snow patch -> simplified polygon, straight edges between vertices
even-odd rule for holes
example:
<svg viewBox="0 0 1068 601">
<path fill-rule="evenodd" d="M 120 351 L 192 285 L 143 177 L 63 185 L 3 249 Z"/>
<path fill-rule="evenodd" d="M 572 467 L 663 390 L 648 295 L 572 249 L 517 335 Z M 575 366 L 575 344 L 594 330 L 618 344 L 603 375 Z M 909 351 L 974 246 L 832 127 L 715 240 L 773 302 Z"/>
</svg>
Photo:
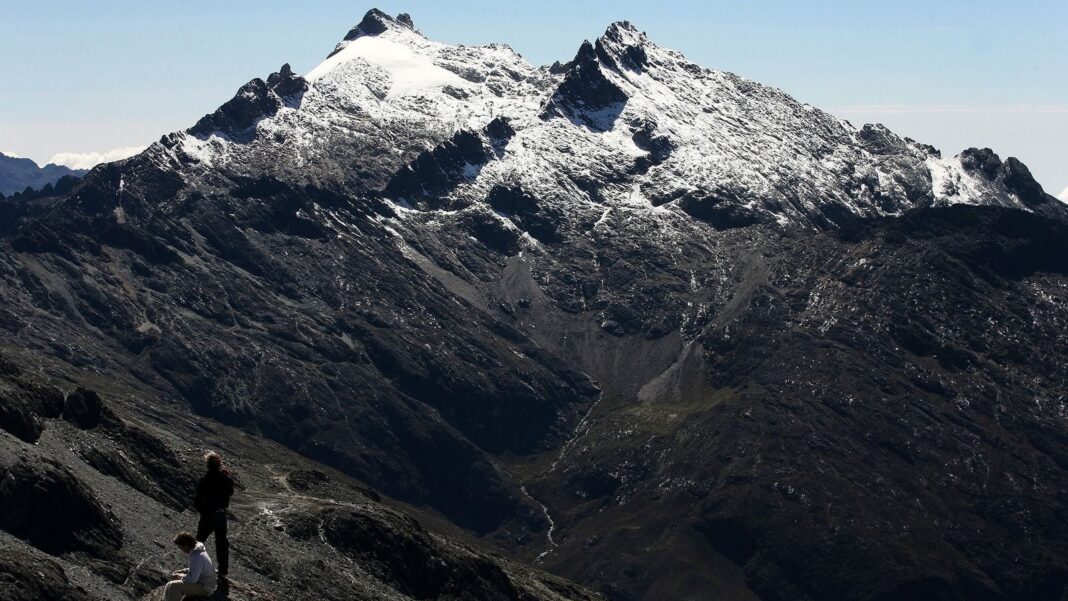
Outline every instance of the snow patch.
<svg viewBox="0 0 1068 601">
<path fill-rule="evenodd" d="M 389 73 L 391 79 L 390 96 L 398 96 L 426 89 L 440 88 L 446 85 L 465 87 L 469 84 L 457 75 L 434 64 L 432 58 L 415 52 L 408 45 L 380 37 L 365 36 L 357 39 L 348 44 L 339 52 L 328 58 L 307 74 L 306 79 L 313 82 L 325 77 L 342 64 L 355 60 L 361 60 L 380 67 Z"/>
<path fill-rule="evenodd" d="M 213 163 L 213 160 L 217 153 L 212 151 L 213 141 L 223 142 L 218 136 L 213 135 L 206 140 L 202 140 L 193 136 L 185 135 L 181 141 L 180 148 L 186 155 L 199 161 L 210 167 Z"/>
<path fill-rule="evenodd" d="M 932 189 L 935 200 L 945 204 L 974 204 L 977 194 L 972 177 L 966 173 L 958 157 L 946 159 L 929 158 L 925 161 L 931 175 Z"/>
</svg>

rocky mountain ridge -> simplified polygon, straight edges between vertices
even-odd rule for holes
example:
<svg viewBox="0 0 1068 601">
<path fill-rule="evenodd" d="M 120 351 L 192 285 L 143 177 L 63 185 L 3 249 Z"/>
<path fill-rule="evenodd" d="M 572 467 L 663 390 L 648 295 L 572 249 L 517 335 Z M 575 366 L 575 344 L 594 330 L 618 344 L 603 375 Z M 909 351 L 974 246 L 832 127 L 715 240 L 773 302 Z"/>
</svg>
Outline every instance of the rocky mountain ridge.
<svg viewBox="0 0 1068 601">
<path fill-rule="evenodd" d="M 721 227 L 755 222 L 829 228 L 845 217 L 894 215 L 918 207 L 965 203 L 1037 208 L 1051 201 L 1016 158 L 1003 163 L 988 151 L 971 151 L 947 159 L 931 146 L 900 138 L 879 124 L 859 128 L 766 86 L 689 62 L 680 53 L 659 47 L 628 22 L 614 23 L 597 41 L 584 43 L 573 60 L 556 68 L 535 68 L 506 46 L 458 47 L 428 40 L 406 22 L 372 10 L 307 78 L 294 75 L 287 65 L 268 80 L 290 82 L 280 95 L 261 80 L 253 80 L 215 114 L 149 150 L 162 165 L 197 164 L 248 176 L 268 172 L 284 180 L 364 192 L 381 192 L 384 174 L 395 173 L 416 154 L 447 142 L 461 131 L 473 136 L 494 121 L 506 121 L 513 132 L 497 153 L 460 166 L 461 181 L 429 198 L 390 195 L 394 201 L 458 208 L 470 206 L 496 187 L 523 187 L 557 204 L 679 209 Z M 232 124 L 225 119 L 228 114 L 241 115 Z"/>
<path fill-rule="evenodd" d="M 54 184 L 66 176 L 79 177 L 85 174 L 87 170 L 73 170 L 65 166 L 50 163 L 42 167 L 30 159 L 26 158 L 9 156 L 0 153 L 0 195 L 8 196 L 25 191 L 26 189 L 39 190 L 47 185 Z"/>
</svg>

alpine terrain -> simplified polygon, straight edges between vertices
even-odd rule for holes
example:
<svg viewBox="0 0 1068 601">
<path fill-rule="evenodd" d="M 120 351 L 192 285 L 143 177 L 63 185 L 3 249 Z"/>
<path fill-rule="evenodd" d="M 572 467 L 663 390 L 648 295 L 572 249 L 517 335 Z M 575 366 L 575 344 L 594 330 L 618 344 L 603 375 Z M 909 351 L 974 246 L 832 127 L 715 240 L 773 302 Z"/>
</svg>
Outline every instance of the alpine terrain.
<svg viewBox="0 0 1068 601">
<path fill-rule="evenodd" d="M 28 188 L 37 190 L 49 185 L 54 185 L 64 177 L 75 179 L 85 174 L 86 170 L 73 170 L 65 166 L 50 163 L 41 168 L 32 159 L 10 156 L 0 153 L 0 195 L 10 195 L 24 191 Z"/>
<path fill-rule="evenodd" d="M 534 599 L 842 601 L 1064 600 L 1068 587 L 1068 206 L 1045 193 L 1022 162 L 976 147 L 951 155 L 874 125 L 855 126 L 764 85 L 695 64 L 622 21 L 564 62 L 536 67 L 505 45 L 455 46 L 425 38 L 409 16 L 370 11 L 314 70 L 298 75 L 288 65 L 242 86 L 233 98 L 186 130 L 167 134 L 137 157 L 96 167 L 66 194 L 0 205 L 0 420 L 2 522 L 0 588 L 43 568 L 42 587 L 19 598 L 126 598 L 153 593 L 177 558 L 168 537 L 193 518 L 186 502 L 202 448 L 218 448 L 236 468 L 232 599 Z"/>
</svg>

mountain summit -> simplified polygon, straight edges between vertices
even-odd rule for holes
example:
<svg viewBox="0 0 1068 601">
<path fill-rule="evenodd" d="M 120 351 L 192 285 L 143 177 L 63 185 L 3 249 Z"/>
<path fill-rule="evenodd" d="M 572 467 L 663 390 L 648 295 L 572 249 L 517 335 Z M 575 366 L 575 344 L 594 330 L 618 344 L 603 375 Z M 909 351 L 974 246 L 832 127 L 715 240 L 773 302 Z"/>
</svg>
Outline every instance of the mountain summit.
<svg viewBox="0 0 1068 601">
<path fill-rule="evenodd" d="M 339 47 L 335 49 L 335 53 L 344 47 L 344 42 L 349 42 L 363 35 L 374 36 L 381 34 L 392 28 L 415 30 L 414 24 L 409 14 L 403 13 L 394 18 L 377 9 L 371 9 L 356 26 L 347 33 Z"/>
<path fill-rule="evenodd" d="M 384 582 L 394 599 L 471 594 L 496 599 L 585 596 L 517 560 L 577 581 L 616 601 L 676 599 L 881 601 L 1062 600 L 1068 578 L 1068 442 L 1065 406 L 1068 366 L 1068 208 L 1045 193 L 1020 161 L 975 147 L 951 156 L 874 124 L 858 127 L 756 82 L 695 64 L 621 21 L 562 64 L 536 68 L 505 45 L 455 46 L 428 39 L 406 17 L 370 11 L 317 67 L 300 76 L 287 66 L 249 83 L 190 129 L 166 135 L 137 157 L 96 167 L 68 195 L 2 209 L 15 216 L 0 234 L 0 373 L 51 377 L 53 386 L 106 386 L 101 399 L 178 445 L 189 433 L 245 453 L 258 474 L 244 506 L 260 509 L 239 525 L 277 548 L 337 553 L 297 571 L 267 559 L 247 562 L 258 581 L 353 583 L 352 559 L 363 582 Z M 0 412 L 8 446 L 108 478 L 110 495 L 148 489 L 141 473 L 169 462 L 127 466 L 116 420 L 95 416 L 95 435 L 58 423 L 55 395 L 41 393 Z M 291 492 L 278 444 L 290 463 L 319 462 L 339 471 L 336 481 L 310 474 L 294 480 L 324 495 L 351 477 L 487 550 L 471 553 L 364 503 L 368 494 L 333 496 L 349 505 Z M 89 503 L 110 550 L 121 543 L 120 528 Z M 58 466 L 50 480 L 70 481 Z"/>
<path fill-rule="evenodd" d="M 461 130 L 477 132 L 499 117 L 511 123 L 517 134 L 494 160 L 431 204 L 438 207 L 470 206 L 495 186 L 510 182 L 543 188 L 542 195 L 567 205 L 643 206 L 683 212 L 718 227 L 766 223 L 826 228 L 850 218 L 900 214 L 913 208 L 957 204 L 995 204 L 1043 211 L 1049 199 L 1024 168 L 1012 167 L 1012 176 L 983 169 L 974 154 L 944 158 L 931 147 L 899 137 L 879 125 L 858 128 L 778 91 L 728 73 L 702 68 L 676 52 L 658 47 L 629 22 L 614 23 L 596 41 L 583 43 L 573 60 L 558 68 L 535 68 L 505 46 L 454 46 L 431 41 L 416 32 L 408 15 L 393 17 L 372 9 L 321 64 L 290 87 L 289 103 L 258 79 L 249 83 L 221 110 L 237 113 L 234 119 L 208 119 L 152 148 L 150 153 L 176 166 L 192 161 L 240 174 L 271 172 L 288 181 L 369 193 L 382 191 L 391 174 L 420 152 L 445 142 Z M 579 183 L 587 177 L 605 184 L 592 189 Z"/>
</svg>

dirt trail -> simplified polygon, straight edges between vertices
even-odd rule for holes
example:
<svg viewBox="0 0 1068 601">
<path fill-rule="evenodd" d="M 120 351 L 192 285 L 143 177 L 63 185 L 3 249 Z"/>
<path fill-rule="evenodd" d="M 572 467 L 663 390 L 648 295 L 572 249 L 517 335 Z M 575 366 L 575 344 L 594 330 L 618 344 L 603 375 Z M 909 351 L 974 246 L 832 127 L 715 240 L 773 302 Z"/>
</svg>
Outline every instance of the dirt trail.
<svg viewBox="0 0 1068 601">
<path fill-rule="evenodd" d="M 290 472 L 281 473 L 272 465 L 266 465 L 270 481 L 277 483 L 283 490 L 277 491 L 262 489 L 248 489 L 234 495 L 232 503 L 238 508 L 244 507 L 258 510 L 258 513 L 272 513 L 280 508 L 285 509 L 299 507 L 345 507 L 355 509 L 363 509 L 368 506 L 341 500 L 304 494 L 294 489 L 289 481 Z"/>
</svg>

